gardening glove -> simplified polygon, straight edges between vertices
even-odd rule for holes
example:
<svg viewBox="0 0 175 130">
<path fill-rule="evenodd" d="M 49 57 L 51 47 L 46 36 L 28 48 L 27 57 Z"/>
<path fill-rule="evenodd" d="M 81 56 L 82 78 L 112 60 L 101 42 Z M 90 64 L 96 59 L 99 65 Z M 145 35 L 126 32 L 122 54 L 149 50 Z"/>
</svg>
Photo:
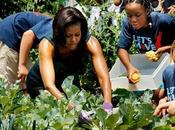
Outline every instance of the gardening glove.
<svg viewBox="0 0 175 130">
<path fill-rule="evenodd" d="M 81 110 L 79 118 L 79 120 L 81 123 L 88 124 L 92 121 L 91 115 L 94 114 L 92 111 Z"/>
<path fill-rule="evenodd" d="M 112 114 L 113 105 L 110 103 L 104 102 L 103 105 L 104 112 L 105 110 L 108 114 Z"/>
</svg>

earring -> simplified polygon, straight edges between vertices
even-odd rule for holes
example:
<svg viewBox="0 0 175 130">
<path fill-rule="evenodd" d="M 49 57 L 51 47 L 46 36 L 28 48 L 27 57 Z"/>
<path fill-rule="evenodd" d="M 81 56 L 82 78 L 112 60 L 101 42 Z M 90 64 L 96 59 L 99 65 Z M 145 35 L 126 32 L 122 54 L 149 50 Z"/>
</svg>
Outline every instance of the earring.
<svg viewBox="0 0 175 130">
<path fill-rule="evenodd" d="M 152 23 L 150 21 L 149 24 L 148 24 L 151 29 L 152 27 Z"/>
</svg>

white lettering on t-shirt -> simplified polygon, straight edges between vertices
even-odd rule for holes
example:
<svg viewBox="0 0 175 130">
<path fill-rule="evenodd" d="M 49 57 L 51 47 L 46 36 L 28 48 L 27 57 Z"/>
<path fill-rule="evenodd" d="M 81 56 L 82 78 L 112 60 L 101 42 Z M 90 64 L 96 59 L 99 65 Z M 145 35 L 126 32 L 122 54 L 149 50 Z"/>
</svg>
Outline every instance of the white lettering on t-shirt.
<svg viewBox="0 0 175 130">
<path fill-rule="evenodd" d="M 143 50 L 156 50 L 155 44 L 153 43 L 151 38 L 150 37 L 138 36 L 133 35 L 133 39 L 135 44 L 138 49 Z"/>
<path fill-rule="evenodd" d="M 174 100 L 175 98 L 175 87 L 169 87 L 171 88 L 167 88 L 167 94 L 169 101 Z"/>
</svg>

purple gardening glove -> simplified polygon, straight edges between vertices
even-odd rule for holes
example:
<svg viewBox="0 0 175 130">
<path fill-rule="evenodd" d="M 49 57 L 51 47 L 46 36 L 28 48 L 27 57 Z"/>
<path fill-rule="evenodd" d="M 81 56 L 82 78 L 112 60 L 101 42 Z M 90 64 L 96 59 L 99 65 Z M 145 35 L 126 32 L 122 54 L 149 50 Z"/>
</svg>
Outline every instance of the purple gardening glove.
<svg viewBox="0 0 175 130">
<path fill-rule="evenodd" d="M 81 110 L 79 118 L 79 121 L 82 123 L 89 124 L 90 123 L 92 119 L 91 116 L 93 113 L 92 111 Z"/>
<path fill-rule="evenodd" d="M 105 110 L 108 114 L 112 114 L 113 105 L 110 103 L 104 102 L 103 105 L 104 112 Z"/>
</svg>

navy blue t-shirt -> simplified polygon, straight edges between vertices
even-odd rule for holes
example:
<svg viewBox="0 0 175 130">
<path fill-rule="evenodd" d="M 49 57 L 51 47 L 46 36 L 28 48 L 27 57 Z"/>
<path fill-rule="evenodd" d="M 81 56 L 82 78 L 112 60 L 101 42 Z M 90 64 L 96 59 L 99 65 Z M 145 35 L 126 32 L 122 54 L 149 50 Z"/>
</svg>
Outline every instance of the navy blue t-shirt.
<svg viewBox="0 0 175 130">
<path fill-rule="evenodd" d="M 153 12 L 150 14 L 152 25 L 151 27 L 142 28 L 138 30 L 136 30 L 132 27 L 127 18 L 124 18 L 122 26 L 122 30 L 120 36 L 118 46 L 118 48 L 122 48 L 128 50 L 129 50 L 132 45 L 133 42 L 140 53 L 145 53 L 146 51 L 153 50 L 155 51 L 156 50 L 160 47 L 162 46 L 171 45 L 174 39 L 175 33 L 175 23 L 174 19 L 170 16 L 166 14 L 155 12 Z"/>
<path fill-rule="evenodd" d="M 20 44 L 21 39 L 24 32 L 30 29 L 32 30 L 32 28 L 40 22 L 44 20 L 50 19 L 49 17 L 41 15 L 40 13 L 28 12 L 20 12 L 13 15 L 11 15 L 5 18 L 1 21 L 0 22 L 0 41 L 3 41 L 8 47 L 13 49 L 19 52 Z M 39 42 L 37 41 L 36 40 L 34 44 L 36 44 Z"/>
<path fill-rule="evenodd" d="M 34 33 L 38 41 L 40 41 L 44 38 L 45 38 L 51 42 L 52 44 L 53 42 L 53 31 L 52 27 L 53 19 L 45 19 L 47 20 L 43 20 L 37 24 L 33 27 L 31 29 Z"/>
<path fill-rule="evenodd" d="M 169 101 L 175 100 L 175 64 L 172 64 L 168 66 L 167 67 L 164 71 L 163 74 L 163 82 L 166 93 Z"/>
</svg>

